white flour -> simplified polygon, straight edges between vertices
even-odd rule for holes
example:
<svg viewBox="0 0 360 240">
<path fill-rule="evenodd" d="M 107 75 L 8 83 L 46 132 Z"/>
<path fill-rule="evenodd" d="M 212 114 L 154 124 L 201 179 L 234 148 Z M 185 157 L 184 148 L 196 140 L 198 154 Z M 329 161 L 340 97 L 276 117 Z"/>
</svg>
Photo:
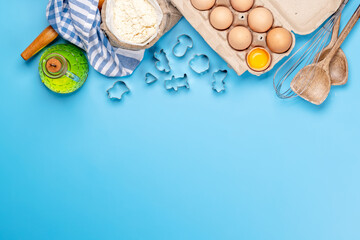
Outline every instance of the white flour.
<svg viewBox="0 0 360 240">
<path fill-rule="evenodd" d="M 109 0 L 107 6 L 107 24 L 111 32 L 121 41 L 133 44 L 143 44 L 152 40 L 157 34 L 159 25 L 161 21 L 162 15 L 161 10 L 157 3 L 153 1 L 151 3 L 147 0 Z"/>
</svg>

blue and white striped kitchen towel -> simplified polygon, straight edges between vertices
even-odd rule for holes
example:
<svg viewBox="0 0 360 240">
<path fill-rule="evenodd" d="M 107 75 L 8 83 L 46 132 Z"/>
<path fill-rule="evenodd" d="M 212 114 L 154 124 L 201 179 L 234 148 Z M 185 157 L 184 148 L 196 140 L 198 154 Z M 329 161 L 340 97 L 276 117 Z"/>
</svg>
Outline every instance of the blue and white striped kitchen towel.
<svg viewBox="0 0 360 240">
<path fill-rule="evenodd" d="M 98 0 L 49 0 L 47 8 L 47 18 L 51 26 L 65 39 L 86 51 L 89 62 L 97 71 L 106 76 L 115 77 L 125 76 L 131 74 L 139 64 L 144 55 L 144 50 L 134 51 L 112 47 L 100 28 L 101 19 L 99 10 L 98 9 Z"/>
</svg>

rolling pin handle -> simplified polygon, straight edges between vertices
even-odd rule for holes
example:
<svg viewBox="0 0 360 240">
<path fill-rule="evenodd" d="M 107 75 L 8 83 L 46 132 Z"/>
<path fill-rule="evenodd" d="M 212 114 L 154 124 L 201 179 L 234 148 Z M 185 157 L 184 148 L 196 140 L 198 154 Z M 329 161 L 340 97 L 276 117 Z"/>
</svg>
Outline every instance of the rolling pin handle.
<svg viewBox="0 0 360 240">
<path fill-rule="evenodd" d="M 38 52 L 41 50 L 57 38 L 58 34 L 51 26 L 48 26 L 35 40 L 31 43 L 21 55 L 22 58 L 26 61 L 28 60 Z"/>
<path fill-rule="evenodd" d="M 36 54 L 38 52 L 48 45 L 58 37 L 58 33 L 50 26 L 48 26 L 35 40 L 31 43 L 21 55 L 22 58 L 26 61 Z M 100 11 L 105 0 L 99 0 L 98 7 Z"/>
</svg>

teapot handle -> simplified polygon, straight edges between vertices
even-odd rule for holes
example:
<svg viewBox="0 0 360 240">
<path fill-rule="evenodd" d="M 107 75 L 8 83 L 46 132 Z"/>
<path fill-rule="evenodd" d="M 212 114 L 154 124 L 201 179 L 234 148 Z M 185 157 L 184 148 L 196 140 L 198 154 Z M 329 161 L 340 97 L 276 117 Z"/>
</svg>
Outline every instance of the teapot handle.
<svg viewBox="0 0 360 240">
<path fill-rule="evenodd" d="M 66 71 L 65 75 L 71 79 L 76 82 L 80 82 L 80 78 L 76 75 L 69 71 Z"/>
</svg>

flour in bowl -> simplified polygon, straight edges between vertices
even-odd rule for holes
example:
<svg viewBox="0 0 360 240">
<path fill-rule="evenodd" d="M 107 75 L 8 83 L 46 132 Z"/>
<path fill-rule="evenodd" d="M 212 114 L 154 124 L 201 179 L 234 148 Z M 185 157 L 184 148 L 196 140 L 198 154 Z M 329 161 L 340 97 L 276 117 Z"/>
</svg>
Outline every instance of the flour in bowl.
<svg viewBox="0 0 360 240">
<path fill-rule="evenodd" d="M 107 7 L 107 23 L 110 30 L 120 41 L 137 44 L 141 44 L 146 42 L 157 34 L 159 23 L 159 15 L 158 11 L 155 7 L 156 5 L 149 2 L 149 0 L 109 0 Z"/>
</svg>

